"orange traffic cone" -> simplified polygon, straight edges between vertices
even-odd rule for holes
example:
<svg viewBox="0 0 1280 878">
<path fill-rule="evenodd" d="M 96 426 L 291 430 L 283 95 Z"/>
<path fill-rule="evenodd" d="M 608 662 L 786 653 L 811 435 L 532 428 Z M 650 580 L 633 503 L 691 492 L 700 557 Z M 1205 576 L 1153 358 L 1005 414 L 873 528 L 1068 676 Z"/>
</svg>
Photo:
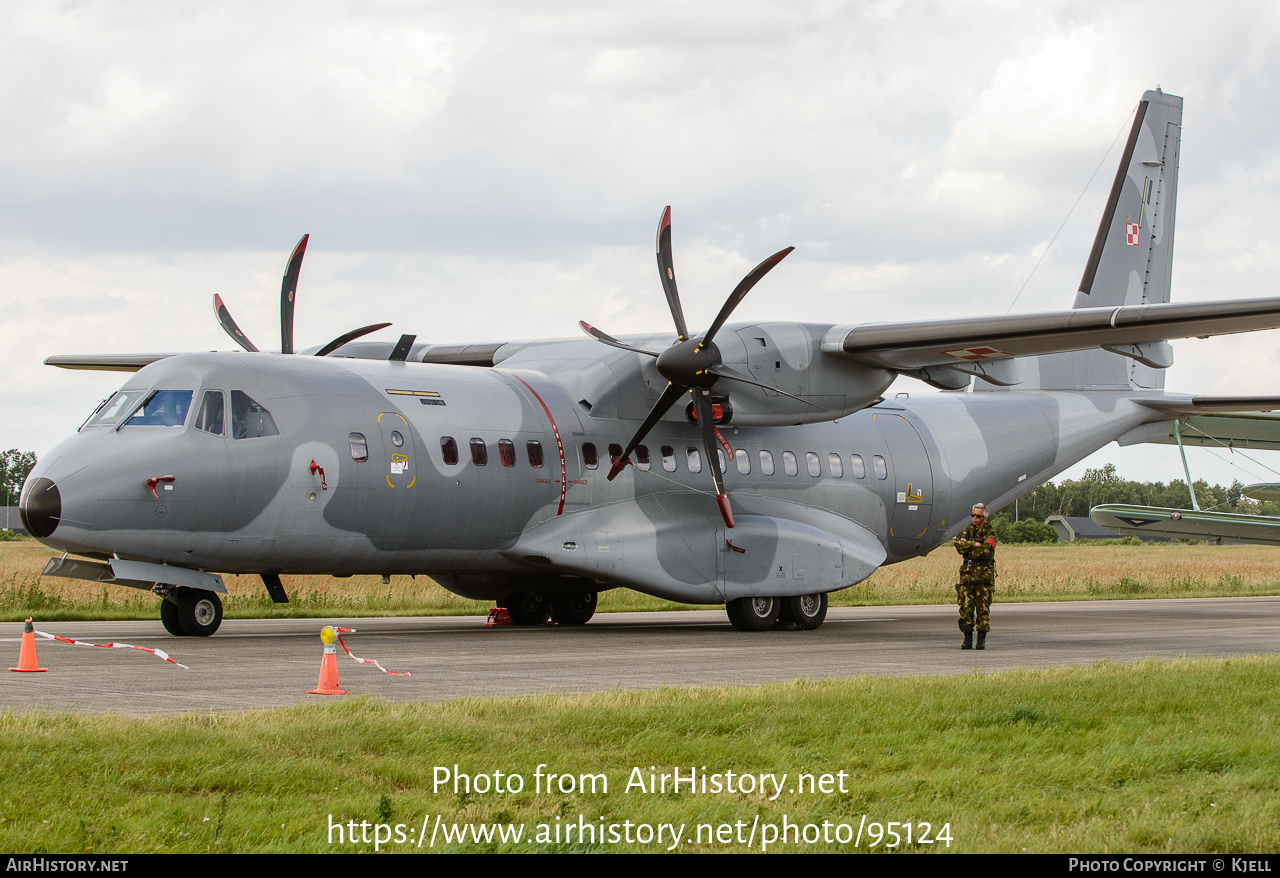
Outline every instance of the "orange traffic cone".
<svg viewBox="0 0 1280 878">
<path fill-rule="evenodd" d="M 23 635 L 21 642 L 18 666 L 9 668 L 10 671 L 25 672 L 42 672 L 48 670 L 38 666 L 35 643 L 33 619 L 29 617 L 25 621 Z"/>
<path fill-rule="evenodd" d="M 324 645 L 324 649 L 317 687 L 308 691 L 308 694 L 335 695 L 349 694 L 349 691 L 340 689 L 336 657 L 335 639 L 336 635 L 333 628 L 325 625 L 321 632 L 321 638 Z"/>
<path fill-rule="evenodd" d="M 490 610 L 486 623 L 486 627 L 511 626 L 515 624 L 510 617 L 508 609 L 504 607 L 495 607 Z"/>
</svg>

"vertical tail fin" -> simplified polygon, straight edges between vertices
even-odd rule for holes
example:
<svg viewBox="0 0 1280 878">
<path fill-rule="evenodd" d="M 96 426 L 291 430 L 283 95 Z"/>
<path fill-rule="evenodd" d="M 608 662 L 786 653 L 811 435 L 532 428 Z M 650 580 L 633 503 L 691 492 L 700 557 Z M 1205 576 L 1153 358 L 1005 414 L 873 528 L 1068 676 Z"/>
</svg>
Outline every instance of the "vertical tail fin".
<svg viewBox="0 0 1280 878">
<path fill-rule="evenodd" d="M 1169 302 L 1183 100 L 1158 90 L 1146 92 L 1140 102 L 1073 307 L 1086 308 Z M 1164 388 L 1164 370 L 1103 349 L 1037 357 L 1041 389 L 1088 390 L 1131 390 Z M 1172 355 L 1167 343 L 1160 343 L 1144 352 L 1148 361 L 1172 363 Z"/>
</svg>

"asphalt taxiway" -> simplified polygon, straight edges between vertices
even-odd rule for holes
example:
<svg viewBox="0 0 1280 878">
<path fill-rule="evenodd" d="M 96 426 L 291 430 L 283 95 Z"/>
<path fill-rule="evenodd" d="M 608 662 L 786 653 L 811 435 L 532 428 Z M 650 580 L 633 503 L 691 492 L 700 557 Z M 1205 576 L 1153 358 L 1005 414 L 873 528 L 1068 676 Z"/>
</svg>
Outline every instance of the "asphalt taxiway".
<svg viewBox="0 0 1280 878">
<path fill-rule="evenodd" d="M 342 685 L 351 692 L 400 701 L 433 701 L 460 697 L 592 692 L 620 688 L 764 683 L 804 678 L 923 674 L 1136 661 L 1145 657 L 1241 656 L 1280 650 L 1280 597 L 996 604 L 991 612 L 993 629 L 986 651 L 961 651 L 954 606 L 833 608 L 820 630 L 743 633 L 731 629 L 722 610 L 600 614 L 584 627 L 484 628 L 484 617 L 442 617 L 274 620 L 227 620 L 212 638 L 177 638 L 166 635 L 159 622 L 38 622 L 36 629 L 69 638 L 160 647 L 191 669 L 187 671 L 135 650 L 89 648 L 37 639 L 38 657 L 46 673 L 22 674 L 0 670 L 0 710 L 44 709 L 152 714 L 273 708 L 323 698 L 305 693 L 317 683 L 322 647 L 318 632 L 325 623 L 358 629 L 345 639 L 352 652 L 412 676 L 392 677 L 337 653 Z M 0 624 L 0 668 L 17 663 L 21 622 Z"/>
</svg>

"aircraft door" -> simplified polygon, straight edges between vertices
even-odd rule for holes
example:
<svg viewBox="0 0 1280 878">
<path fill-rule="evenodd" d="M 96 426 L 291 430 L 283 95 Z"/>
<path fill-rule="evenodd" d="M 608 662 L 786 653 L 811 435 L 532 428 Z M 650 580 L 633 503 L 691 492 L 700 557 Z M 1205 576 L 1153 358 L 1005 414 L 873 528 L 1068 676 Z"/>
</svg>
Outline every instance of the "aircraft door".
<svg viewBox="0 0 1280 878">
<path fill-rule="evenodd" d="M 901 557 L 917 553 L 926 545 L 934 504 L 932 468 L 926 449 L 915 428 L 904 416 L 886 412 L 876 413 L 875 420 L 889 449 L 889 476 L 894 490 L 892 509 L 889 515 L 889 549 L 891 554 Z"/>
<path fill-rule="evenodd" d="M 390 536 L 404 536 L 410 534 L 418 492 L 414 490 L 418 480 L 417 463 L 414 452 L 414 435 L 406 419 L 397 412 L 383 412 L 378 415 L 377 421 L 381 438 L 382 473 L 375 485 L 375 495 L 380 494 L 385 498 L 377 504 L 378 531 Z M 376 451 L 370 448 L 371 459 Z"/>
</svg>

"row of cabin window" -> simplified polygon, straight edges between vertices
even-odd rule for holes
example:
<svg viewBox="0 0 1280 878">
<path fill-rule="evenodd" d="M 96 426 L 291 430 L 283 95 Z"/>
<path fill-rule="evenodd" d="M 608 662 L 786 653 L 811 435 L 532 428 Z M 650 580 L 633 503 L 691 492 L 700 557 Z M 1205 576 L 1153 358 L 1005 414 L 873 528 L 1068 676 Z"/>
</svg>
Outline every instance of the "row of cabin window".
<svg viewBox="0 0 1280 878">
<path fill-rule="evenodd" d="M 472 464 L 484 467 L 488 462 L 488 447 L 483 439 L 471 438 L 469 442 Z M 505 467 L 514 467 L 516 463 L 515 444 L 509 439 L 500 439 L 498 443 L 500 463 Z M 440 441 L 445 465 L 456 465 L 459 461 L 459 449 L 453 437 L 445 436 Z M 542 445 L 535 439 L 525 443 L 530 466 L 537 469 L 545 466 Z M 583 464 L 588 471 L 598 469 L 600 462 L 598 451 L 593 443 L 584 443 L 582 450 Z M 649 448 L 640 444 L 634 451 L 636 467 L 642 471 L 650 471 L 652 464 Z M 669 445 L 660 448 L 662 468 L 667 472 L 676 472 L 676 450 Z M 686 449 L 686 463 L 689 472 L 696 473 L 702 470 L 701 451 L 694 446 Z M 741 447 L 733 455 L 739 474 L 751 474 L 751 455 Z M 854 478 L 863 479 L 868 475 L 862 454 L 850 454 L 850 471 Z M 816 478 L 822 475 L 821 458 L 816 452 L 806 452 L 805 457 L 808 474 Z M 844 478 L 843 460 L 839 454 L 828 453 L 828 473 L 835 478 Z M 762 450 L 758 453 L 761 472 L 766 476 L 775 473 L 774 457 L 771 451 Z M 783 470 L 789 477 L 798 475 L 798 458 L 792 451 L 783 451 Z M 874 475 L 881 480 L 887 479 L 887 466 L 884 456 L 872 455 Z M 623 448 L 615 443 L 608 446 L 609 459 L 614 460 L 621 456 Z M 717 448 L 721 471 L 727 471 L 727 462 L 723 451 Z M 353 440 L 352 453 L 358 461 L 366 458 L 356 456 L 356 447 Z"/>
</svg>

